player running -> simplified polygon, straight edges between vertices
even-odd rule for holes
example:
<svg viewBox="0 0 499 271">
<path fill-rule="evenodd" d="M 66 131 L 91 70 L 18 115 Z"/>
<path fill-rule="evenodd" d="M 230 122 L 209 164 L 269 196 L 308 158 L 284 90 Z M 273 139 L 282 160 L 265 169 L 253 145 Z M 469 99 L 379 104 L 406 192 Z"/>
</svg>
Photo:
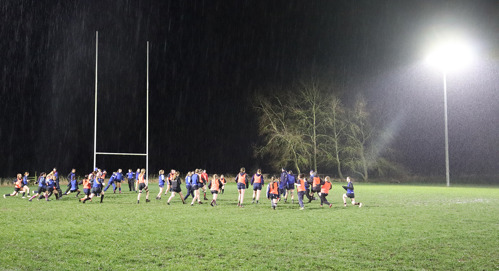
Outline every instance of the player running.
<svg viewBox="0 0 499 271">
<path fill-rule="evenodd" d="M 12 194 L 4 194 L 3 198 L 4 197 L 5 198 L 9 196 L 16 196 L 22 188 L 23 184 L 23 177 L 21 173 L 18 173 L 17 176 L 16 180 L 13 182 L 15 182 L 15 186 L 14 191 Z"/>
<path fill-rule="evenodd" d="M 78 186 L 78 182 L 75 175 L 75 169 L 72 169 L 70 176 L 70 180 L 68 185 L 68 189 L 67 190 L 63 195 L 68 195 L 71 193 L 78 193 L 74 196 L 77 197 L 78 197 L 81 191 L 80 191 Z"/>
<path fill-rule="evenodd" d="M 329 176 L 325 176 L 325 181 L 321 188 L 321 192 L 320 196 L 321 202 L 320 207 L 323 207 L 323 204 L 329 205 L 329 208 L 333 207 L 332 206 L 332 204 L 327 201 L 326 197 L 328 196 L 329 192 L 329 191 L 332 187 L 332 184 Z"/>
<path fill-rule="evenodd" d="M 101 174 L 100 176 L 98 171 L 94 176 L 94 180 L 92 185 L 91 192 L 90 196 L 86 197 L 82 200 L 82 203 L 84 203 L 89 200 L 91 201 L 93 197 L 97 196 L 95 195 L 100 195 L 100 203 L 104 202 L 103 201 L 104 196 L 105 192 L 103 191 L 102 190 L 103 185 L 102 183 L 104 179 L 103 179 Z"/>
<path fill-rule="evenodd" d="M 199 186 L 199 171 L 197 168 L 194 173 L 191 177 L 191 185 L 194 192 L 194 196 L 192 202 L 191 201 L 191 206 L 193 206 L 197 199 L 198 204 L 202 204 L 201 200 L 200 199 L 200 194 L 198 184 Z"/>
<path fill-rule="evenodd" d="M 217 205 L 216 201 L 217 199 L 218 193 L 219 193 L 222 186 L 223 185 L 219 178 L 217 174 L 213 174 L 213 179 L 208 183 L 208 187 L 213 196 L 212 200 L 210 204 L 213 207 Z"/>
<path fill-rule="evenodd" d="M 92 185 L 90 178 L 89 180 L 89 175 L 85 175 L 85 176 L 81 183 L 83 186 L 83 192 L 85 196 L 81 199 L 78 200 L 82 201 L 90 197 L 91 193 L 91 189 Z"/>
<path fill-rule="evenodd" d="M 259 200 L 262 188 L 264 185 L 264 179 L 260 169 L 258 169 L 256 174 L 254 174 L 251 180 L 251 184 L 253 185 L 253 190 L 252 203 L 255 203 L 255 198 L 258 205 L 259 201 Z"/>
<path fill-rule="evenodd" d="M 313 194 L 316 193 L 320 196 L 321 188 L 324 183 L 324 181 L 318 176 L 317 172 L 310 171 L 310 181 L 309 181 L 312 185 L 312 187 L 311 192 L 312 190 L 311 196 L 312 198 L 309 198 L 309 203 L 312 201 L 313 197 Z"/>
<path fill-rule="evenodd" d="M 291 199 L 293 204 L 294 202 L 294 188 L 296 179 L 295 176 L 291 170 L 288 172 L 286 190 L 286 194 L 284 200 L 284 202 L 287 202 L 288 196 L 290 193 L 291 195 Z"/>
<path fill-rule="evenodd" d="M 49 199 L 54 193 L 57 201 L 58 199 L 59 201 L 59 193 L 57 189 L 56 178 L 57 177 L 53 174 L 49 174 L 47 178 L 47 190 L 45 194 L 46 201 L 49 201 Z"/>
<path fill-rule="evenodd" d="M 137 194 L 138 191 L 138 184 L 139 176 L 141 172 L 139 168 L 137 168 L 137 170 L 135 174 L 135 180 L 134 189 Z"/>
<path fill-rule="evenodd" d="M 362 208 L 362 203 L 358 202 L 355 202 L 354 188 L 351 180 L 350 177 L 347 177 L 346 179 L 348 183 L 347 182 L 347 186 L 342 186 L 346 191 L 345 195 L 344 193 L 343 195 L 344 207 L 346 207 L 347 206 L 346 201 L 347 198 L 350 198 L 351 200 L 352 205 L 358 205 L 360 209 L 361 206 Z"/>
<path fill-rule="evenodd" d="M 271 207 L 275 210 L 277 206 L 277 203 L 279 199 L 279 193 L 280 195 L 279 187 L 279 183 L 275 177 L 272 177 L 270 182 L 267 188 L 267 198 L 271 200 Z"/>
<path fill-rule="evenodd" d="M 202 173 L 200 168 L 200 188 L 202 188 L 204 197 L 204 200 L 208 200 L 206 196 L 206 192 L 207 190 L 206 186 L 208 182 L 208 174 L 206 173 L 206 169 L 202 170 Z"/>
<path fill-rule="evenodd" d="M 146 203 L 151 201 L 147 198 L 149 198 L 149 196 L 148 181 L 146 177 L 146 173 L 145 169 L 142 169 L 140 172 L 138 182 L 138 191 L 137 204 L 141 203 L 140 202 L 140 198 L 143 190 L 147 191 L 146 192 Z"/>
<path fill-rule="evenodd" d="M 176 171 L 175 169 L 171 169 L 171 170 L 166 179 L 166 183 L 167 187 L 165 191 L 165 197 L 169 191 L 170 193 L 171 191 L 170 180 L 174 180 L 176 177 Z"/>
<path fill-rule="evenodd" d="M 116 188 L 115 182 L 117 177 L 117 173 L 115 172 L 114 171 L 109 179 L 107 186 L 105 187 L 103 191 L 106 192 L 111 185 L 113 186 L 113 190 L 115 194 Z M 105 178 L 101 178 L 101 182 L 103 183 L 103 179 Z"/>
<path fill-rule="evenodd" d="M 158 173 L 159 175 L 158 180 L 159 192 L 156 198 L 156 200 L 160 200 L 161 198 L 161 194 L 162 194 L 165 183 L 165 180 L 164 171 L 162 168 Z"/>
<path fill-rule="evenodd" d="M 121 184 L 124 178 L 123 175 L 122 169 L 121 168 L 116 172 L 116 176 L 115 181 L 116 187 L 114 191 L 115 194 L 116 190 L 117 188 L 119 192 L 120 195 L 121 193 Z"/>
<path fill-rule="evenodd" d="M 220 180 L 222 183 L 222 187 L 221 191 L 223 195 L 224 193 L 225 185 L 227 181 L 226 180 L 226 179 L 223 174 L 220 176 Z"/>
<path fill-rule="evenodd" d="M 308 192 L 306 186 L 307 182 L 303 173 L 299 174 L 298 180 L 295 184 L 297 188 L 297 192 L 299 204 L 300 206 L 300 210 L 303 210 L 304 208 L 304 203 L 303 201 L 304 197 Z"/>
<path fill-rule="evenodd" d="M 22 198 L 26 198 L 25 196 L 26 192 L 28 195 L 28 197 L 30 193 L 28 177 L 29 176 L 29 172 L 25 172 L 23 178 L 23 185 L 21 189 L 22 193 L 23 191 Z"/>
<path fill-rule="evenodd" d="M 279 196 L 285 196 L 286 196 L 286 192 L 287 182 L 288 174 L 287 172 L 283 167 L 282 170 L 280 177 L 279 184 Z M 280 197 L 279 198 L 280 201 Z"/>
<path fill-rule="evenodd" d="M 184 197 L 184 201 L 191 195 L 193 198 L 194 196 L 194 190 L 192 188 L 191 180 L 192 172 L 188 172 L 185 178 L 185 180 L 187 192 L 186 196 Z"/>
<path fill-rule="evenodd" d="M 46 179 L 45 181 L 46 173 L 44 172 L 42 172 L 39 177 L 37 182 L 38 184 L 38 190 L 33 196 L 29 198 L 29 201 L 33 201 L 31 200 L 38 196 L 42 197 L 46 191 Z"/>
<path fill-rule="evenodd" d="M 177 171 L 175 171 L 175 175 L 174 177 L 170 177 L 168 183 L 169 181 L 169 187 L 171 187 L 171 195 L 168 200 L 166 204 L 170 205 L 170 201 L 175 197 L 176 193 L 178 193 L 184 205 L 185 203 L 184 197 L 181 191 L 181 182 L 180 173 Z"/>
<path fill-rule="evenodd" d="M 238 195 L 238 207 L 244 208 L 243 203 L 245 191 L 245 189 L 249 187 L 249 181 L 246 179 L 248 178 L 246 172 L 245 174 L 245 169 L 243 166 L 240 170 L 240 174 L 239 172 L 234 181 L 237 183 Z"/>
</svg>

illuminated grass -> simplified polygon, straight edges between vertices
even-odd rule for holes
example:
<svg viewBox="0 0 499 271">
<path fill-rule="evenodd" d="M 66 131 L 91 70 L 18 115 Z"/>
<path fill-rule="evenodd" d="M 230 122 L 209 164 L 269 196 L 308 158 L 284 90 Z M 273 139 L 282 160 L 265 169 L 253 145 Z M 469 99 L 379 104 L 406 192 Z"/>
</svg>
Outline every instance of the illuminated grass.
<svg viewBox="0 0 499 271">
<path fill-rule="evenodd" d="M 280 203 L 276 212 L 271 209 L 269 200 L 263 199 L 259 205 L 251 204 L 251 191 L 247 191 L 245 208 L 237 208 L 237 192 L 234 183 L 228 186 L 224 195 L 220 195 L 219 206 L 214 208 L 207 204 L 192 206 L 182 204 L 177 196 L 168 207 L 165 196 L 159 201 L 155 200 L 158 185 L 151 185 L 151 203 L 136 205 L 136 194 L 128 192 L 121 195 L 106 194 L 103 205 L 96 201 L 82 205 L 71 195 L 59 201 L 28 201 L 19 197 L 0 199 L 0 218 L 1 234 L 0 269 L 81 270 L 110 269 L 241 270 L 251 269 L 314 270 L 322 269 L 343 270 L 499 270 L 499 190 L 495 187 L 452 187 L 364 184 L 356 184 L 357 199 L 365 204 L 362 208 L 350 206 L 344 208 L 340 202 L 343 189 L 336 182 L 329 197 L 334 208 L 320 208 L 317 201 L 307 204 L 305 210 L 299 211 L 298 204 Z M 12 191 L 12 187 L 1 187 L 0 192 L 4 194 Z"/>
</svg>

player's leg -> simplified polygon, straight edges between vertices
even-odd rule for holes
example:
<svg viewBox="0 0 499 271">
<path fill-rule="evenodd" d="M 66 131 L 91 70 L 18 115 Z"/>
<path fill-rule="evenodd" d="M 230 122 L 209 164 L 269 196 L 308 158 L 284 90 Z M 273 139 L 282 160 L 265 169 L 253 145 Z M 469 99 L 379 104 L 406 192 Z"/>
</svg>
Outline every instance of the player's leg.
<svg viewBox="0 0 499 271">
<path fill-rule="evenodd" d="M 240 206 L 243 207 L 243 203 L 244 199 L 245 189 L 241 189 L 241 195 Z"/>
<path fill-rule="evenodd" d="M 178 192 L 179 195 L 181 199 L 183 204 L 185 204 L 185 202 L 184 197 L 182 192 Z"/>
<path fill-rule="evenodd" d="M 172 201 L 172 197 L 173 199 L 175 195 L 175 191 L 174 193 L 172 190 L 171 195 L 168 200 L 167 203 L 169 206 L 171 199 Z"/>
<path fill-rule="evenodd" d="M 261 189 L 257 189 L 256 194 L 256 203 L 259 203 L 259 201 L 261 193 Z"/>
<path fill-rule="evenodd" d="M 159 192 L 156 198 L 158 200 L 162 199 L 161 198 L 161 196 L 163 189 L 164 188 L 160 186 L 159 188 Z"/>
</svg>

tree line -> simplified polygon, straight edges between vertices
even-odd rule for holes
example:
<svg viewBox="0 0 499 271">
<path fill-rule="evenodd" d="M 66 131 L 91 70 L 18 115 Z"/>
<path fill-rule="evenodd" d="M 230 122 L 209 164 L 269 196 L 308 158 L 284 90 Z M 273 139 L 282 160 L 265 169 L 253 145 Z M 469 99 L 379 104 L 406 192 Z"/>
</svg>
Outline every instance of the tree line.
<svg viewBox="0 0 499 271">
<path fill-rule="evenodd" d="M 371 176 L 381 177 L 386 176 L 405 175 L 405 169 L 393 159 L 394 150 L 386 146 L 391 136 L 389 129 L 382 129 L 382 122 L 375 119 L 371 112 L 365 97 L 359 95 L 348 105 L 334 92 L 317 82 L 313 81 L 306 83 L 301 83 L 288 89 L 273 89 L 263 94 L 257 94 L 253 102 L 254 108 L 258 116 L 258 126 L 261 142 L 253 148 L 257 158 L 265 158 L 275 170 L 285 167 L 294 169 L 299 173 L 309 169 L 316 171 L 320 168 L 322 172 L 335 172 L 339 178 L 344 178 L 345 173 L 355 175 L 367 182 Z"/>
</svg>

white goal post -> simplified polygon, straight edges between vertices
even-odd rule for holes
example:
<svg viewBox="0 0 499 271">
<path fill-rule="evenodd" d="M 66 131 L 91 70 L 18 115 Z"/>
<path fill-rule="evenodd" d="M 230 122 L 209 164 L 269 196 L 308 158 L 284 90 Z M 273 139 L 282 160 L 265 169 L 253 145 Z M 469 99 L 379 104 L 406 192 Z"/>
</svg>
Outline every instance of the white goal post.
<svg viewBox="0 0 499 271">
<path fill-rule="evenodd" d="M 95 68 L 95 92 L 94 115 L 94 139 L 93 162 L 93 168 L 96 168 L 96 159 L 97 155 L 108 155 L 131 156 L 145 156 L 146 160 L 146 174 L 145 178 L 148 183 L 149 167 L 149 150 L 148 146 L 149 140 L 149 41 L 147 41 L 147 49 L 146 60 L 147 64 L 146 71 L 146 144 L 145 153 L 138 153 L 100 152 L 97 151 L 97 122 L 98 92 L 98 31 L 96 31 L 96 45 Z"/>
</svg>

